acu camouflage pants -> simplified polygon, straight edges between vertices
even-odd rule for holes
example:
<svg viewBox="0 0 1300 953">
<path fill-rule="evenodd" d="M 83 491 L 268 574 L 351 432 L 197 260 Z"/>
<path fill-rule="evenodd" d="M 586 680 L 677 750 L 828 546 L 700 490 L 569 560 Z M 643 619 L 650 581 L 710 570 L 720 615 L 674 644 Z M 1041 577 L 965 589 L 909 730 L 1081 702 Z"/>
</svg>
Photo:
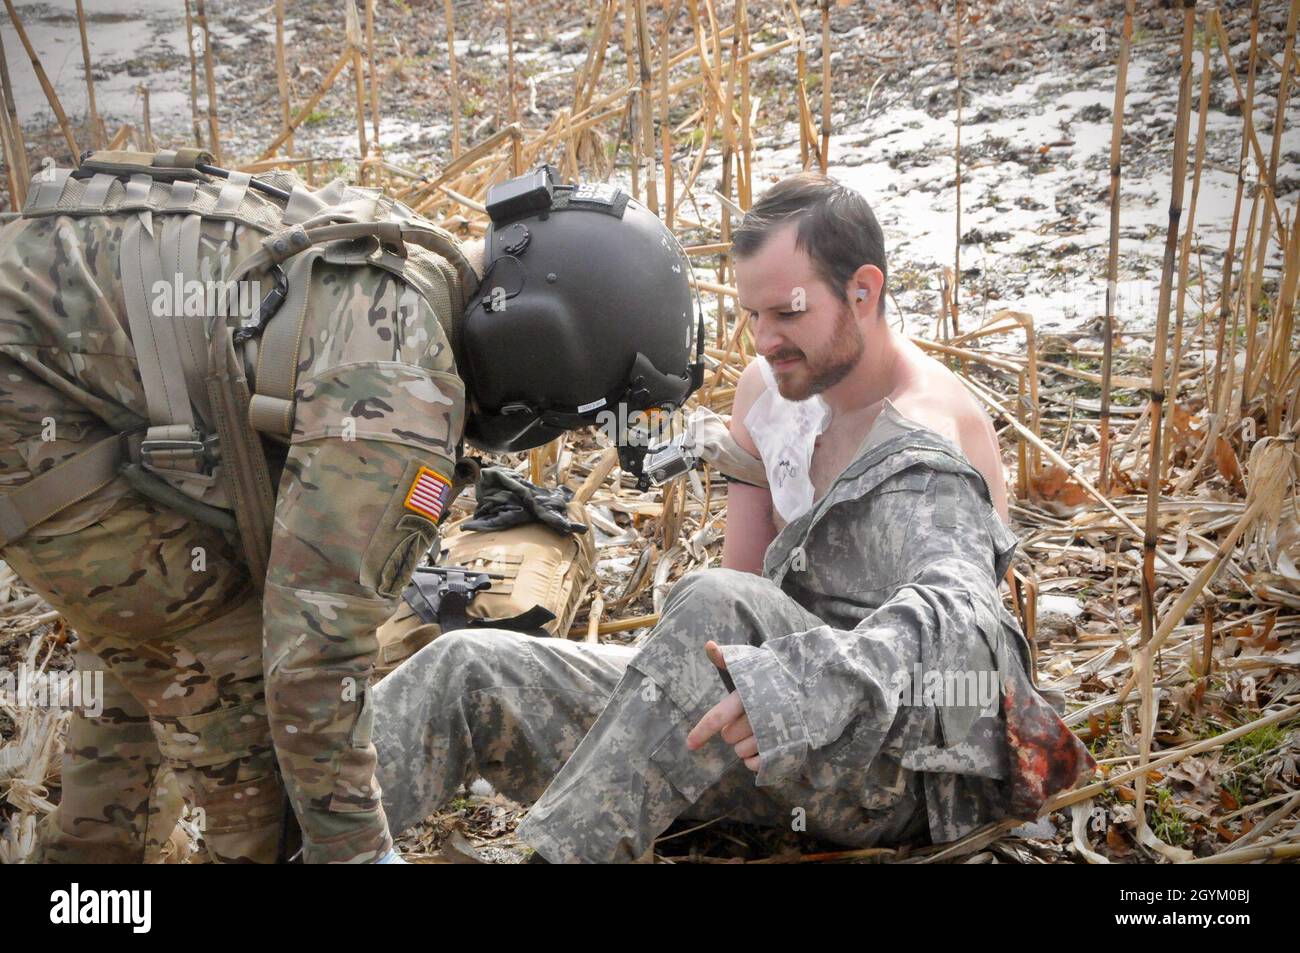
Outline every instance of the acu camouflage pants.
<svg viewBox="0 0 1300 953">
<path fill-rule="evenodd" d="M 730 818 L 744 822 L 790 827 L 850 846 L 867 846 L 911 840 L 926 829 L 926 811 L 920 777 L 898 763 L 907 717 L 897 717 L 878 756 L 868 764 L 838 763 L 824 752 L 814 752 L 800 778 L 760 788 L 730 747 L 717 736 L 696 753 L 686 750 L 686 734 L 727 691 L 703 650 L 705 641 L 749 645 L 823 623 L 768 579 L 744 572 L 714 568 L 685 576 L 672 588 L 659 621 L 644 647 L 639 650 L 536 638 L 496 629 L 463 630 L 442 635 L 377 685 L 375 737 L 385 810 L 394 833 L 417 823 L 477 776 L 516 801 L 535 803 L 518 833 L 550 862 L 611 862 L 637 859 L 676 817 Z"/>
</svg>

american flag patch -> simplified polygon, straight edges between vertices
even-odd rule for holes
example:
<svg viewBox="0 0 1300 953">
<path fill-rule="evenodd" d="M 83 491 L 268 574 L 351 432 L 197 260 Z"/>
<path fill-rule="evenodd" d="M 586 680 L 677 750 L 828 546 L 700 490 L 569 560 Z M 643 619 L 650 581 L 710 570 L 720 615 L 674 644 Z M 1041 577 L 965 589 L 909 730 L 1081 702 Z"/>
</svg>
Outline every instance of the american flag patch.
<svg viewBox="0 0 1300 953">
<path fill-rule="evenodd" d="M 440 521 L 451 492 L 450 482 L 441 474 L 426 467 L 421 466 L 408 492 L 404 503 L 405 507 L 436 523 Z"/>
</svg>

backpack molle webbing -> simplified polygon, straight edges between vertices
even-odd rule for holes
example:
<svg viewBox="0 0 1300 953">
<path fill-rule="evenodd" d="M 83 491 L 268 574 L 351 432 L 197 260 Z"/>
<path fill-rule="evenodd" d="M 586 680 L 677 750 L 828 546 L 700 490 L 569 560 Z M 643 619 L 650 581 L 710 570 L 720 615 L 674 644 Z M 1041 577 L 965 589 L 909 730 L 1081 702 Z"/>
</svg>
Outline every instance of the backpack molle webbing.
<svg viewBox="0 0 1300 953">
<path fill-rule="evenodd" d="M 313 192 L 289 171 L 274 171 L 261 175 L 213 169 L 211 155 L 196 148 L 156 152 L 106 151 L 87 153 L 78 171 L 48 167 L 36 172 L 22 217 L 135 214 L 124 227 L 120 266 L 130 329 L 148 405 L 149 427 L 104 441 L 0 497 L 0 548 L 107 483 L 125 464 L 133 463 L 131 485 L 167 505 L 189 498 L 189 514 L 226 529 L 232 507 L 253 577 L 260 586 L 269 552 L 275 495 L 257 430 L 284 441 L 292 434 L 298 341 L 308 305 L 311 269 L 316 261 L 384 268 L 416 289 L 433 307 L 455 356 L 460 351 L 456 324 L 478 280 L 454 237 L 375 189 L 348 186 L 338 179 Z M 228 245 L 238 224 L 266 233 L 261 249 L 234 266 L 227 275 L 208 275 L 222 284 L 221 306 L 203 322 L 156 315 L 150 304 L 154 282 L 178 276 L 199 281 L 202 220 L 225 220 Z M 279 309 L 240 338 L 257 336 L 255 386 L 251 392 L 231 335 L 236 331 L 225 318 L 228 290 L 246 276 L 282 268 L 288 283 Z M 289 197 L 282 206 L 257 190 L 259 186 Z"/>
</svg>

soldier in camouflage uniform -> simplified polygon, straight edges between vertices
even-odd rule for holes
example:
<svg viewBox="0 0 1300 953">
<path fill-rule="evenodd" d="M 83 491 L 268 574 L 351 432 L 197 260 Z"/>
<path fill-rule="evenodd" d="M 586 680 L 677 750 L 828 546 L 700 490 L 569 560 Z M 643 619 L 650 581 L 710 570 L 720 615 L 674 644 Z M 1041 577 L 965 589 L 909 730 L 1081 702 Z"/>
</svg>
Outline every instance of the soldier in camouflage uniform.
<svg viewBox="0 0 1300 953">
<path fill-rule="evenodd" d="M 155 860 L 180 808 L 158 777 L 173 774 L 196 809 L 210 855 L 220 861 L 272 861 L 283 855 L 288 804 L 300 823 L 307 862 L 396 862 L 375 776 L 373 691 L 378 630 L 431 545 L 456 493 L 454 466 L 462 436 L 486 451 L 519 452 L 596 422 L 602 406 L 639 410 L 680 406 L 703 379 L 703 320 L 693 307 L 685 251 L 657 217 L 615 185 L 560 183 L 546 165 L 487 190 L 489 225 L 477 266 L 447 234 L 377 192 L 333 183 L 314 193 L 288 172 L 258 176 L 213 169 L 207 153 L 185 149 L 85 156 L 77 175 L 55 169 L 35 183 L 22 217 L 0 233 L 0 554 L 78 630 L 81 665 L 103 669 L 110 702 L 99 718 L 75 714 L 65 759 L 63 800 L 46 849 L 52 860 Z M 188 308 L 189 292 L 166 287 L 173 276 L 228 285 L 239 275 L 269 288 L 281 264 L 287 290 L 271 322 L 243 322 L 234 337 L 225 311 L 159 312 L 155 277 Z M 269 482 L 248 449 L 250 435 L 266 447 Z M 469 413 L 458 364 L 474 371 Z M 504 261 L 492 286 L 482 278 Z"/>
<path fill-rule="evenodd" d="M 550 862 L 631 860 L 640 857 L 674 817 L 721 818 L 792 827 L 852 846 L 955 840 L 984 823 L 1010 815 L 1032 819 L 1045 799 L 1091 769 L 1092 758 L 1031 685 L 1028 643 L 997 592 L 1015 547 L 1015 538 L 993 510 L 985 480 L 952 442 L 904 417 L 888 401 L 855 458 L 811 510 L 785 527 L 766 552 L 762 576 L 725 568 L 690 573 L 673 586 L 657 624 L 639 649 L 583 645 L 483 629 L 444 635 L 408 660 L 377 687 L 377 746 L 387 815 L 395 832 L 417 822 L 478 775 L 516 800 L 535 803 L 518 833 Z M 758 744 L 756 777 L 722 737 L 687 733 L 729 693 L 703 646 L 717 642 Z M 993 679 L 993 703 L 986 709 L 959 695 L 923 691 L 915 678 L 929 671 Z"/>
<path fill-rule="evenodd" d="M 160 765 L 169 766 L 196 810 L 210 855 L 218 861 L 274 861 L 281 853 L 287 795 L 301 825 L 310 862 L 367 862 L 390 854 L 391 842 L 374 777 L 370 678 L 376 652 L 375 629 L 391 612 L 416 563 L 436 540 L 438 513 L 408 505 L 408 493 L 423 471 L 450 478 L 463 426 L 464 388 L 433 304 L 385 270 L 319 261 L 314 268 L 298 358 L 297 411 L 291 438 L 270 452 L 279 473 L 270 561 L 262 594 L 251 579 L 235 535 L 138 495 L 120 476 L 0 550 L 22 579 L 58 608 L 78 634 L 81 665 L 103 670 L 109 703 L 99 718 L 74 715 L 65 760 L 62 803 L 45 851 L 47 860 L 129 862 L 154 859 L 174 824 L 180 803 L 155 785 Z M 20 486 L 104 437 L 140 428 L 150 417 L 126 314 L 120 260 L 123 234 L 138 213 L 46 216 L 16 220 L 0 232 L 0 490 Z M 201 274 L 218 278 L 259 248 L 263 235 L 235 222 L 204 218 L 199 242 Z"/>
</svg>

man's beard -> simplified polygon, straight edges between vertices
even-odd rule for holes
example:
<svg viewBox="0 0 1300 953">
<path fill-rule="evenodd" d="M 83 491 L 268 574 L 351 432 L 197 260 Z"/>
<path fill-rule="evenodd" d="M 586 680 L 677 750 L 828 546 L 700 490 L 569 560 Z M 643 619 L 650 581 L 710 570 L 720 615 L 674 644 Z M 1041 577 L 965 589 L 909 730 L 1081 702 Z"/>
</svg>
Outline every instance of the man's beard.
<svg viewBox="0 0 1300 953">
<path fill-rule="evenodd" d="M 778 388 L 781 396 L 789 400 L 804 400 L 829 388 L 843 380 L 860 361 L 865 349 L 865 338 L 851 309 L 846 305 L 841 305 L 828 351 L 815 361 L 804 355 L 804 366 L 810 376 L 806 382 L 787 381 L 783 382 L 778 377 Z M 798 355 L 777 355 L 777 360 L 790 356 Z"/>
</svg>

